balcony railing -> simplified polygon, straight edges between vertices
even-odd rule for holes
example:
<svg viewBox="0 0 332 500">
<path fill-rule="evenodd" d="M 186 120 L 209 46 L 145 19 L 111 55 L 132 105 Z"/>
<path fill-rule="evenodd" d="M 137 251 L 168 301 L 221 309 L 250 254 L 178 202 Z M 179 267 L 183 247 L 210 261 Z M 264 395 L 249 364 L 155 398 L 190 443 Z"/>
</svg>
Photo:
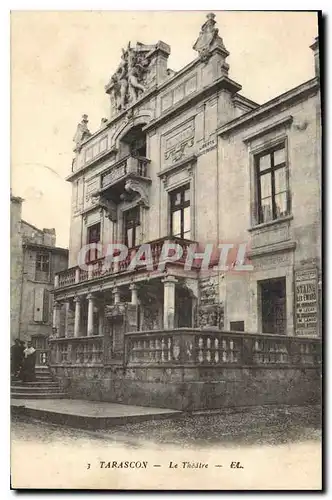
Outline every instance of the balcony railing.
<svg viewBox="0 0 332 500">
<path fill-rule="evenodd" d="M 138 176 L 143 177 L 148 177 L 148 165 L 151 161 L 149 159 L 142 157 L 138 157 L 128 156 L 114 165 L 101 175 L 101 189 L 104 189 L 125 178 L 130 175 Z"/>
<path fill-rule="evenodd" d="M 128 333 L 124 334 L 124 352 L 121 359 L 116 358 L 125 367 L 150 366 L 178 367 L 182 366 L 193 367 L 263 367 L 269 366 L 282 367 L 319 367 L 321 363 L 321 340 L 312 338 L 287 337 L 277 335 L 255 334 L 239 332 L 201 330 L 185 328 L 181 329 Z M 111 356 L 109 343 L 110 337 L 98 336 L 89 337 L 67 338 L 54 338 L 50 340 L 50 366 L 67 365 L 103 366 L 109 364 Z"/>
<path fill-rule="evenodd" d="M 109 262 L 106 257 L 103 257 L 87 264 L 88 269 L 83 269 L 77 266 L 61 272 L 56 275 L 55 284 L 55 288 L 61 288 L 70 286 L 90 280 L 100 278 L 127 271 L 132 260 L 140 247 L 140 245 L 129 250 L 126 258 L 117 262 Z M 198 245 L 195 241 L 169 237 L 166 237 L 146 243 L 150 245 L 154 268 L 155 270 L 161 261 L 163 244 L 168 243 L 177 244 L 181 246 L 183 251 L 182 256 L 177 261 L 180 265 L 184 265 L 187 255 L 189 246 L 193 244 Z M 144 257 L 142 255 L 142 267 L 145 266 Z M 139 262 L 138 261 L 137 268 L 140 267 Z"/>
<path fill-rule="evenodd" d="M 170 331 L 163 331 L 139 332 L 125 334 L 125 349 L 126 357 L 125 362 L 127 366 L 144 365 L 184 365 L 207 366 L 222 366 L 226 365 L 241 366 L 290 365 L 319 365 L 321 361 L 321 343 L 319 339 L 289 337 L 273 335 L 233 332 L 178 329 Z"/>
</svg>

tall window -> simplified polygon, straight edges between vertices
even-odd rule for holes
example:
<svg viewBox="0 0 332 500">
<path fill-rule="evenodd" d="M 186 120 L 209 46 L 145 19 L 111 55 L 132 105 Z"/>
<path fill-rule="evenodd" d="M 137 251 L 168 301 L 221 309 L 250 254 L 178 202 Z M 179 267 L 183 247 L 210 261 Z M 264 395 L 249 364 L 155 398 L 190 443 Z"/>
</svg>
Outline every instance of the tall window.
<svg viewBox="0 0 332 500">
<path fill-rule="evenodd" d="M 186 239 L 190 239 L 191 232 L 190 199 L 190 185 L 188 184 L 178 189 L 175 190 L 170 193 L 170 212 L 171 222 L 170 220 L 171 234 L 174 236 Z"/>
<path fill-rule="evenodd" d="M 257 190 L 258 194 L 258 223 L 266 222 L 286 216 L 289 212 L 290 208 L 288 186 L 288 177 L 286 157 L 285 145 L 279 145 L 279 147 L 259 155 L 255 158 L 256 162 Z"/>
<path fill-rule="evenodd" d="M 98 223 L 88 227 L 87 234 L 87 244 L 98 243 L 100 243 L 100 230 L 101 226 L 100 223 Z M 95 260 L 98 259 L 98 250 L 96 249 L 92 249 L 87 252 L 87 262 L 90 262 Z"/>
<path fill-rule="evenodd" d="M 139 208 L 137 207 L 124 212 L 124 227 L 125 245 L 129 248 L 134 247 L 139 244 L 139 229 L 140 223 L 139 212 Z"/>
</svg>

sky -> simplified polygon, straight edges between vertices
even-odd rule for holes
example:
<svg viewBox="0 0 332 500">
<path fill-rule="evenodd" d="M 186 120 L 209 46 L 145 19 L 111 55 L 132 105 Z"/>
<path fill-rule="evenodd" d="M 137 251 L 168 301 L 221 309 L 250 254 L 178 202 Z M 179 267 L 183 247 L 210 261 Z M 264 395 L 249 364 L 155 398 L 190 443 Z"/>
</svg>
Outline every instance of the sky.
<svg viewBox="0 0 332 500">
<path fill-rule="evenodd" d="M 56 228 L 58 246 L 68 247 L 69 238 L 71 185 L 64 180 L 70 172 L 73 155 L 73 137 L 83 112 L 89 115 L 89 128 L 93 132 L 98 128 L 102 117 L 109 118 L 109 99 L 103 88 L 119 65 L 122 47 L 126 48 L 128 41 L 155 44 L 159 39 L 171 45 L 169 67 L 177 72 L 198 55 L 192 48 L 208 12 L 200 11 L 153 11 L 149 12 L 87 11 L 16 11 L 11 13 L 11 185 L 13 194 L 23 198 L 23 218 L 37 227 Z M 309 48 L 318 33 L 317 14 L 313 12 L 247 12 L 215 11 L 218 30 L 230 55 L 227 60 L 230 66 L 229 77 L 242 85 L 241 94 L 261 104 L 313 77 L 314 73 L 313 53 Z"/>
</svg>

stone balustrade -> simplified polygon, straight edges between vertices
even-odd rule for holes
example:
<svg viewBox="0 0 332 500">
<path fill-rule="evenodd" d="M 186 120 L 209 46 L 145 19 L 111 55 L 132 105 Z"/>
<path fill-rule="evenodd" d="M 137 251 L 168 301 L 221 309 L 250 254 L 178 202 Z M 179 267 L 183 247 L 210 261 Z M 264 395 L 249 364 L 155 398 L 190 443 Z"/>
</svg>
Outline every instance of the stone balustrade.
<svg viewBox="0 0 332 500">
<path fill-rule="evenodd" d="M 103 365 L 104 351 L 103 336 L 94 336 L 90 337 L 82 337 L 58 338 L 49 340 L 50 346 L 50 360 L 49 362 L 50 366 L 63 365 L 82 365 L 99 366 Z"/>
<path fill-rule="evenodd" d="M 273 365 L 278 366 L 321 366 L 321 339 L 304 338 L 237 332 L 214 331 L 183 328 L 166 331 L 133 332 L 124 334 L 125 338 L 123 361 L 125 366 L 195 366 L 228 366 L 245 367 Z M 49 360 L 51 366 L 60 365 L 80 365 L 101 366 L 109 361 L 108 345 L 103 336 L 84 337 L 56 338 L 50 339 L 50 351 Z"/>
<path fill-rule="evenodd" d="M 159 331 L 126 333 L 125 338 L 125 362 L 128 366 L 143 365 L 168 365 L 221 366 L 225 365 L 242 366 L 288 365 L 318 366 L 321 362 L 321 341 L 318 339 L 290 337 L 283 336 L 234 332 L 185 329 L 178 329 L 170 331 Z"/>
<path fill-rule="evenodd" d="M 49 349 L 38 349 L 37 347 L 36 352 L 36 366 L 48 366 L 49 362 Z"/>
</svg>

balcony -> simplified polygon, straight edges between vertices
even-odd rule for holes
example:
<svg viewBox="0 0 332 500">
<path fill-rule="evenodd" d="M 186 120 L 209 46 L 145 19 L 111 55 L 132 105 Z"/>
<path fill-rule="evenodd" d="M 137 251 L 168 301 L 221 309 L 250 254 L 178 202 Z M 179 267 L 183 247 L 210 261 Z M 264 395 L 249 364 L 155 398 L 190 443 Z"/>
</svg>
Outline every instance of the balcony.
<svg viewBox="0 0 332 500">
<path fill-rule="evenodd" d="M 113 276 L 127 271 L 132 260 L 140 247 L 140 245 L 129 250 L 126 258 L 117 262 L 109 262 L 104 256 L 92 262 L 87 265 L 88 269 L 84 270 L 78 266 L 70 268 L 57 274 L 55 278 L 55 289 L 68 287 L 92 280 L 104 278 L 108 276 Z M 177 244 L 182 247 L 182 254 L 181 258 L 177 260 L 177 264 L 184 265 L 187 255 L 188 249 L 190 245 L 198 245 L 195 241 L 171 237 L 165 237 L 149 242 L 145 243 L 150 245 L 154 269 L 157 269 L 161 259 L 163 245 L 168 243 Z M 143 255 L 141 268 L 146 268 Z M 140 268 L 139 262 L 136 269 Z M 166 257 L 165 262 L 168 262 Z"/>
<path fill-rule="evenodd" d="M 131 191 L 130 187 L 129 179 L 137 181 L 143 185 L 148 184 L 152 181 L 149 177 L 148 167 L 150 160 L 144 157 L 127 156 L 114 164 L 101 175 L 100 189 L 94 196 L 102 196 L 116 204 L 117 204 Z"/>
</svg>

